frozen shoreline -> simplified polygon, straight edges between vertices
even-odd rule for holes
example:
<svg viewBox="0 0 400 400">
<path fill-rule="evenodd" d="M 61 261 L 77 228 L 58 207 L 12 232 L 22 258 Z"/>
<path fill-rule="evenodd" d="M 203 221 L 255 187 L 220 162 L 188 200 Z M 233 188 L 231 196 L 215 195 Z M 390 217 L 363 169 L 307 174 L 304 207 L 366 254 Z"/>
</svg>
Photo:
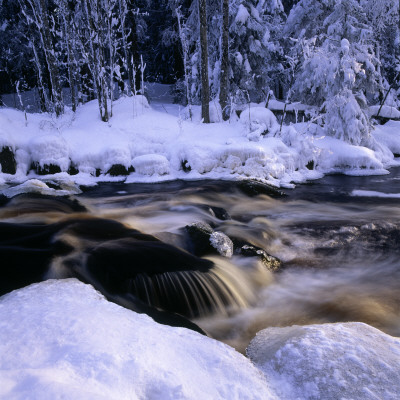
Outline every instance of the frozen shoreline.
<svg viewBox="0 0 400 400">
<path fill-rule="evenodd" d="M 329 173 L 341 173 L 349 175 L 374 175 L 387 174 L 389 168 L 400 164 L 393 154 L 400 154 L 400 122 L 391 121 L 382 126 L 377 126 L 372 133 L 371 148 L 355 146 L 325 135 L 323 129 L 317 125 L 308 123 L 299 123 L 281 127 L 276 118 L 269 110 L 254 104 L 238 118 L 234 118 L 229 122 L 219 122 L 218 104 L 211 107 L 213 124 L 201 124 L 199 116 L 199 109 L 195 107 L 193 121 L 186 119 L 185 109 L 169 104 L 170 113 L 158 111 L 159 103 L 152 108 L 144 97 L 122 98 L 114 103 L 114 115 L 109 123 L 101 122 L 97 114 L 97 106 L 95 101 L 85 104 L 75 113 L 68 113 L 57 119 L 45 114 L 29 114 L 26 124 L 24 112 L 5 108 L 0 109 L 0 148 L 9 147 L 15 154 L 16 174 L 0 173 L 0 184 L 19 184 L 33 178 L 58 181 L 62 183 L 82 185 L 94 185 L 99 182 L 119 181 L 148 183 L 174 180 L 219 179 L 257 179 L 278 187 L 292 188 L 298 183 L 320 178 Z M 50 166 L 57 167 L 58 173 L 43 175 Z"/>
</svg>

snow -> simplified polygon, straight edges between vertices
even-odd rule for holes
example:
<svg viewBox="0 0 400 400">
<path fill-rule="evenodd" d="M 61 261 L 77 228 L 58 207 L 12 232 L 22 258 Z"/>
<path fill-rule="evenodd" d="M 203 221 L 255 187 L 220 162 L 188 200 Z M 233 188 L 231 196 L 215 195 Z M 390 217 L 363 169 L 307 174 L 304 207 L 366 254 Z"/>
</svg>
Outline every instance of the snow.
<svg viewBox="0 0 400 400">
<path fill-rule="evenodd" d="M 212 246 L 216 249 L 217 249 L 218 253 L 225 257 L 229 257 L 228 258 L 232 257 L 233 253 L 233 243 L 229 237 L 222 232 L 216 231 L 211 234 L 210 238 L 210 242 Z"/>
<path fill-rule="evenodd" d="M 249 12 L 243 4 L 240 4 L 235 18 L 235 22 L 238 24 L 245 24 L 247 20 L 250 16 Z"/>
<path fill-rule="evenodd" d="M 15 291 L 0 298 L 0 397 L 10 399 L 99 399 L 164 399 L 277 399 L 263 377 L 250 361 L 230 347 L 214 340 L 183 328 L 174 328 L 157 324 L 148 316 L 135 313 L 109 302 L 90 286 L 73 279 L 63 280 L 50 280 Z"/>
<path fill-rule="evenodd" d="M 19 194 L 26 193 L 36 193 L 44 195 L 60 196 L 64 196 L 74 194 L 78 194 L 82 191 L 76 186 L 74 182 L 68 179 L 68 174 L 66 177 L 63 181 L 59 176 L 59 183 L 61 187 L 60 189 L 55 189 L 50 187 L 44 182 L 37 179 L 30 179 L 19 185 L 7 188 L 3 190 L 3 194 L 7 197 L 11 198 Z"/>
<path fill-rule="evenodd" d="M 381 107 L 380 105 L 369 106 L 369 112 L 371 116 L 375 116 L 377 115 L 379 110 L 380 110 L 379 115 L 380 117 L 387 118 L 396 119 L 400 119 L 400 111 L 396 108 L 391 106 L 385 105 Z"/>
<path fill-rule="evenodd" d="M 353 190 L 351 193 L 352 196 L 365 197 L 371 197 L 390 198 L 400 198 L 400 193 L 386 193 L 374 191 L 360 190 Z"/>
<path fill-rule="evenodd" d="M 49 280 L 14 291 L 0 298 L 0 397 L 10 399 L 53 399 L 57 398 L 78 399 L 164 399 L 279 399 L 283 400 L 302 399 L 397 399 L 400 392 L 400 339 L 392 337 L 366 324 L 354 322 L 263 329 L 252 341 L 247 350 L 248 360 L 229 346 L 192 331 L 158 324 L 146 315 L 136 313 L 109 302 L 91 286 L 74 279 Z"/>
<path fill-rule="evenodd" d="M 152 176 L 153 175 L 161 175 L 168 174 L 170 170 L 169 163 L 168 159 L 164 156 L 156 154 L 147 154 L 149 155 L 144 155 L 136 157 L 132 160 L 132 165 L 139 174 Z"/>
<path fill-rule="evenodd" d="M 327 135 L 325 128 L 313 123 L 298 123 L 281 127 L 273 113 L 260 104 L 245 105 L 238 118 L 234 112 L 229 121 L 221 122 L 221 108 L 217 101 L 210 102 L 212 124 L 201 124 L 200 106 L 192 106 L 193 115 L 191 121 L 187 110 L 171 103 L 156 103 L 150 106 L 145 98 L 139 95 L 134 97 L 124 97 L 114 102 L 112 119 L 106 124 L 99 119 L 97 102 L 93 101 L 79 107 L 76 113 L 67 110 L 64 116 L 56 118 L 48 114 L 27 114 L 27 124 L 23 112 L 8 108 L 0 108 L 0 147 L 8 146 L 15 152 L 17 167 L 16 175 L 0 173 L 0 185 L 21 184 L 29 179 L 49 179 L 50 175 L 43 177 L 37 176 L 30 168 L 33 163 L 59 166 L 62 172 L 50 176 L 53 181 L 63 181 L 67 178 L 79 185 L 93 185 L 100 181 L 153 182 L 178 179 L 240 179 L 255 178 L 276 186 L 289 187 L 306 180 L 320 178 L 327 173 L 338 172 L 351 175 L 372 175 L 388 173 L 387 169 L 400 163 L 394 159 L 393 153 L 400 154 L 400 122 L 390 121 L 372 131 L 372 139 L 359 146 L 353 145 Z M 127 177 L 113 177 L 106 173 L 117 163 L 128 169 L 133 166 L 135 170 Z M 270 99 L 269 108 L 281 109 L 284 104 Z M 305 106 L 301 104 L 287 105 L 288 110 L 305 110 Z M 68 176 L 66 172 L 71 165 L 80 171 L 75 176 Z M 314 161 L 314 170 L 308 170 L 309 161 Z M 165 93 L 157 101 L 163 101 L 167 98 Z M 154 86 L 153 91 L 157 94 L 161 89 Z"/>
<path fill-rule="evenodd" d="M 344 323 L 274 328 L 268 328 L 258 333 L 247 349 L 248 356 L 265 375 L 280 399 L 322 399 L 326 400 L 347 399 L 359 399 L 368 400 L 377 399 L 394 400 L 399 398 L 400 390 L 400 340 L 362 323 L 350 322 Z"/>
</svg>

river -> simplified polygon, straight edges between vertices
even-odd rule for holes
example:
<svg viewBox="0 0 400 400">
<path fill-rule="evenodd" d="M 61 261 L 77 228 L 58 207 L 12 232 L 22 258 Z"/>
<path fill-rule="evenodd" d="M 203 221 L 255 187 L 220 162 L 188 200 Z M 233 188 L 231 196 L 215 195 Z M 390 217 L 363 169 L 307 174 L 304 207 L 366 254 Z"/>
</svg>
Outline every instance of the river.
<svg viewBox="0 0 400 400">
<path fill-rule="evenodd" d="M 390 175 L 366 177 L 330 176 L 273 195 L 249 193 L 236 183 L 227 181 L 178 181 L 155 184 L 102 183 L 75 196 L 76 202 L 65 203 L 39 196 L 17 196 L 0 208 L 0 255 L 9 267 L 2 266 L 3 293 L 23 285 L 45 278 L 76 277 L 90 283 L 95 282 L 99 290 L 114 290 L 132 293 L 143 301 L 159 308 L 184 313 L 211 336 L 233 346 L 242 352 L 258 331 L 269 326 L 279 326 L 346 321 L 363 321 L 395 336 L 400 336 L 400 240 L 400 168 L 392 168 Z M 236 251 L 228 258 L 212 254 L 190 258 L 185 251 L 193 251 L 185 227 L 195 222 L 208 223 L 215 232 L 223 232 L 234 241 L 236 250 L 245 243 L 263 250 L 283 261 L 278 271 L 269 270 L 259 257 L 248 257 Z M 129 279 L 129 285 L 112 275 L 114 269 Z M 161 240 L 154 245 L 152 235 Z M 101 265 L 101 273 L 92 271 Z M 190 273 L 192 262 L 195 273 Z M 146 267 L 152 277 L 146 276 Z M 179 278 L 169 271 L 178 272 Z"/>
</svg>

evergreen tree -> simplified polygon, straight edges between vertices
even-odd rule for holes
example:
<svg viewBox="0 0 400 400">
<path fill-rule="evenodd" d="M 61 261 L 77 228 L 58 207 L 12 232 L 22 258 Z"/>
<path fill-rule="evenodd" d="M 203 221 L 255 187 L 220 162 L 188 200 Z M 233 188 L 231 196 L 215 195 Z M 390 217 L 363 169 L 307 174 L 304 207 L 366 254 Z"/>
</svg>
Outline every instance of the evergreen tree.
<svg viewBox="0 0 400 400">
<path fill-rule="evenodd" d="M 357 1 L 353 0 L 326 1 L 310 0 L 302 0 L 294 8 L 288 18 L 286 30 L 292 33 L 297 43 L 297 48 L 303 50 L 299 57 L 301 68 L 295 72 L 295 81 L 293 87 L 293 95 L 294 99 L 310 104 L 320 106 L 326 113 L 325 123 L 331 135 L 345 140 L 356 145 L 369 143 L 369 125 L 365 112 L 368 98 L 374 97 L 379 85 L 380 78 L 377 71 L 378 61 L 375 56 L 372 32 L 367 23 L 367 17 Z M 320 23 L 316 25 L 310 23 L 311 18 Z"/>
</svg>

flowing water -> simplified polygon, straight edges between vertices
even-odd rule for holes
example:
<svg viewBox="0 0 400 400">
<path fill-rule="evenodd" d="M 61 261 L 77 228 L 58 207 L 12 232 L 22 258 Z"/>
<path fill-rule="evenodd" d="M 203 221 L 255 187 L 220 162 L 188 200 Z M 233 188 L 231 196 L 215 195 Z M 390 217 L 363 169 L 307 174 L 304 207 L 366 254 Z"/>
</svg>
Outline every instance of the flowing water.
<svg viewBox="0 0 400 400">
<path fill-rule="evenodd" d="M 400 168 L 394 168 L 390 175 L 377 177 L 358 177 L 330 176 L 285 192 L 286 196 L 248 195 L 234 183 L 226 181 L 173 182 L 156 184 L 135 184 L 109 183 L 90 188 L 75 197 L 79 203 L 53 203 L 48 198 L 18 196 L 0 208 L 0 254 L 15 266 L 27 261 L 32 267 L 17 270 L 30 276 L 19 285 L 44 278 L 76 276 L 95 285 L 100 290 L 104 289 L 104 278 L 108 282 L 105 289 L 115 288 L 134 295 L 146 304 L 188 316 L 211 336 L 243 351 L 256 332 L 266 327 L 344 321 L 364 321 L 392 335 L 400 336 L 400 206 Z M 201 220 L 234 240 L 235 245 L 245 243 L 263 249 L 283 262 L 278 271 L 271 271 L 256 257 L 246 257 L 235 251 L 231 258 L 208 254 L 200 259 L 186 253 L 192 250 L 185 226 Z M 366 197 L 367 190 L 389 194 L 385 197 Z M 113 276 L 114 269 L 122 271 L 123 278 Z M 14 279 L 8 271 L 4 279 Z M 42 269 L 42 263 L 47 263 L 49 268 Z M 12 285 L 2 291 L 12 290 Z"/>
</svg>

